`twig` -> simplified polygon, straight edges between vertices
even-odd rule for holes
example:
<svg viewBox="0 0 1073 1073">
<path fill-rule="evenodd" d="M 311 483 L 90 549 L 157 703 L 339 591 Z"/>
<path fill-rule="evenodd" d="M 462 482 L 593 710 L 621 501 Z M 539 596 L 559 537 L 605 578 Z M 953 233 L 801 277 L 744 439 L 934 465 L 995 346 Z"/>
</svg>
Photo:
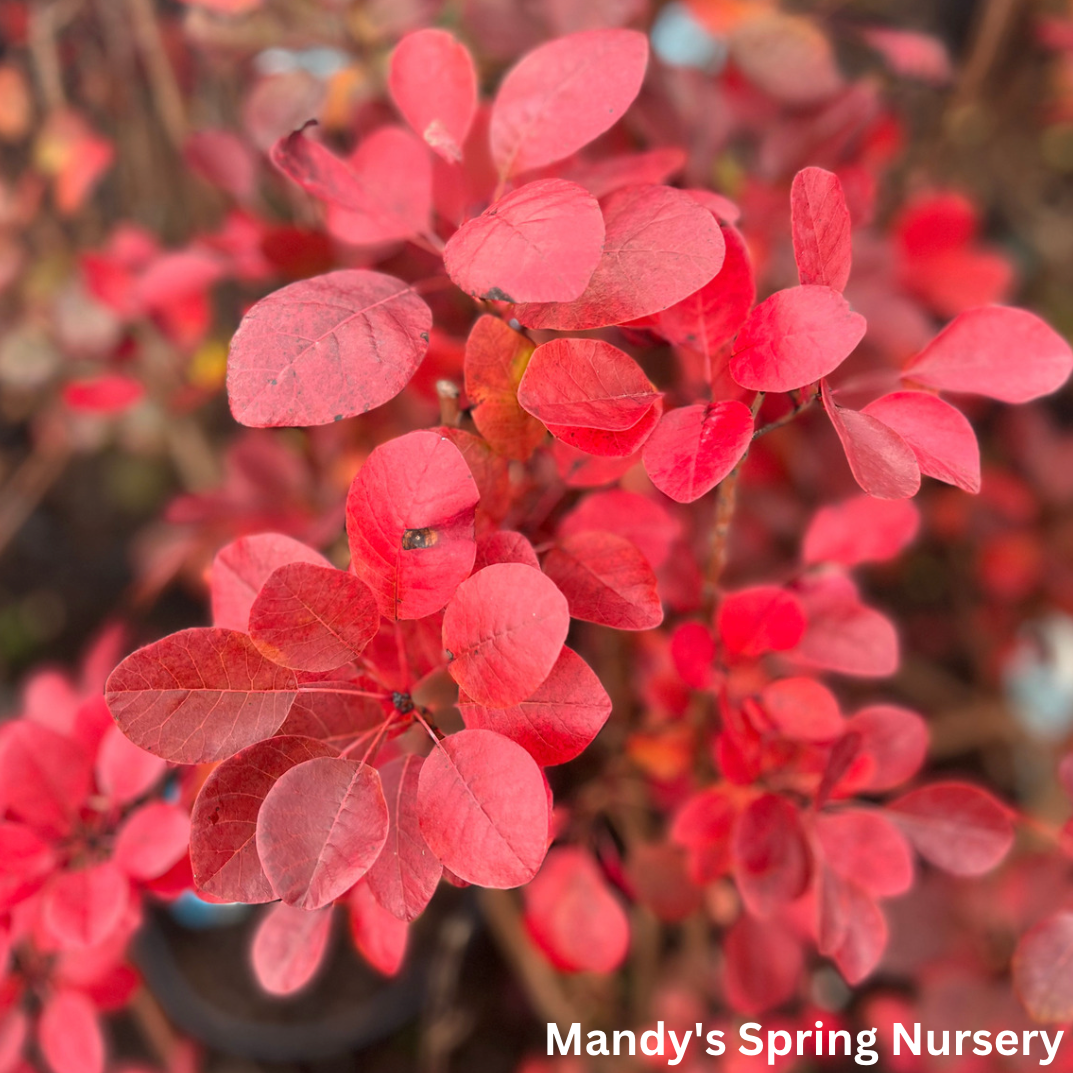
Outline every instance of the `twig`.
<svg viewBox="0 0 1073 1073">
<path fill-rule="evenodd" d="M 152 5 L 152 0 L 126 0 L 131 17 L 136 42 L 144 63 L 155 107 L 170 141 L 177 148 L 181 147 L 187 133 L 187 123 L 183 98 L 173 69 L 168 57 Z"/>
<path fill-rule="evenodd" d="M 1004 38 L 1012 23 L 1021 0 L 987 0 L 975 34 L 969 57 L 963 68 L 957 91 L 952 105 L 956 108 L 965 106 L 978 96 L 994 65 Z"/>
<path fill-rule="evenodd" d="M 727 561 L 730 529 L 737 503 L 737 490 L 742 469 L 748 456 L 747 450 L 730 474 L 717 487 L 716 510 L 706 574 L 707 605 L 713 605 L 719 581 Z M 754 420 L 761 407 L 765 396 L 765 392 L 757 392 L 751 407 Z"/>
<path fill-rule="evenodd" d="M 752 438 L 754 440 L 790 423 L 801 413 L 813 405 L 817 398 L 817 394 L 813 391 L 809 395 L 800 397 L 793 408 L 781 417 L 770 422 L 755 431 Z"/>
<path fill-rule="evenodd" d="M 25 459 L 0 491 L 0 554 L 23 526 L 64 470 L 70 455 L 69 447 L 63 446 L 51 449 L 37 449 Z"/>
<path fill-rule="evenodd" d="M 189 417 L 173 416 L 166 425 L 166 437 L 170 455 L 185 489 L 192 492 L 205 491 L 217 487 L 222 479 L 220 468 L 212 448 L 201 426 Z"/>
<path fill-rule="evenodd" d="M 503 890 L 485 889 L 480 892 L 481 905 L 485 917 L 501 949 L 520 980 L 532 1005 L 546 1021 L 562 1025 L 585 1019 L 584 1014 L 565 992 L 555 971 L 532 944 L 523 927 L 517 906 L 511 894 Z"/>
<path fill-rule="evenodd" d="M 136 991 L 130 1005 L 130 1009 L 144 1039 L 155 1053 L 158 1060 L 166 1067 L 170 1066 L 175 1053 L 177 1042 L 177 1035 L 160 1005 L 147 987 L 142 986 Z"/>
<path fill-rule="evenodd" d="M 729 550 L 729 534 L 737 503 L 737 490 L 744 458 L 719 485 L 716 503 L 716 511 L 706 577 L 710 597 L 714 596 L 727 561 Z"/>
<path fill-rule="evenodd" d="M 461 413 L 460 402 L 461 390 L 457 384 L 447 379 L 441 379 L 436 382 L 436 390 L 440 408 L 440 420 L 442 425 L 449 427 L 458 427 L 461 419 Z"/>
<path fill-rule="evenodd" d="M 30 6 L 29 41 L 32 58 L 38 82 L 47 108 L 51 111 L 65 107 L 67 102 L 63 82 L 62 68 L 56 38 L 57 33 L 76 14 L 82 0 L 61 0 L 55 3 L 40 3 Z"/>
<path fill-rule="evenodd" d="M 422 1020 L 421 1053 L 421 1066 L 424 1073 L 445 1073 L 448 1067 L 450 1056 L 472 1026 L 472 1017 L 456 1006 L 456 997 L 463 958 L 474 927 L 471 915 L 450 917 L 439 931 L 438 946 L 431 969 L 425 1014 Z"/>
</svg>

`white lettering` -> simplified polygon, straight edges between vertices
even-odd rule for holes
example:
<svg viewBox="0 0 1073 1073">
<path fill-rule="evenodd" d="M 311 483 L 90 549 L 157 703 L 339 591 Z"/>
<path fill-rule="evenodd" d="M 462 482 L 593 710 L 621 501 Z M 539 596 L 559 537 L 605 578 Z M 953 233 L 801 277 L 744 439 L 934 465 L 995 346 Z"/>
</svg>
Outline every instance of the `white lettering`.
<svg viewBox="0 0 1073 1073">
<path fill-rule="evenodd" d="M 553 1055 L 553 1045 L 558 1047 L 560 1055 L 565 1055 L 569 1053 L 569 1048 L 573 1045 L 573 1053 L 579 1057 L 581 1053 L 581 1028 L 579 1022 L 573 1022 L 565 1041 L 560 1037 L 557 1023 L 547 1023 L 547 1052 L 549 1056 Z"/>
</svg>

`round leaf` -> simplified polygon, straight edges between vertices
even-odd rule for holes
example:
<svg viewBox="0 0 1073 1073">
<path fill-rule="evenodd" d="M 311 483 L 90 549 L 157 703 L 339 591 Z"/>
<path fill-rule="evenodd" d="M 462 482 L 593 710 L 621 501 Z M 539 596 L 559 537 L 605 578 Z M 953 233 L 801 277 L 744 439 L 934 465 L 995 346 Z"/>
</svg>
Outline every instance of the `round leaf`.
<svg viewBox="0 0 1073 1073">
<path fill-rule="evenodd" d="M 351 569 L 374 592 L 381 612 L 386 618 L 417 619 L 441 610 L 470 571 L 475 557 L 474 520 L 479 494 L 471 471 L 459 450 L 445 436 L 424 429 L 391 440 L 374 450 L 354 479 L 347 500 L 347 528 L 352 558 Z"/>
<path fill-rule="evenodd" d="M 365 763 L 338 757 L 320 757 L 298 764 L 282 774 L 266 795 L 257 818 L 256 847 L 266 876 L 277 895 L 288 905 L 313 911 L 335 900 L 362 878 L 379 856 L 388 837 L 388 811 L 377 771 Z"/>
<path fill-rule="evenodd" d="M 299 689 L 294 673 L 263 658 L 247 635 L 218 628 L 192 628 L 170 635 L 131 654 L 110 674 L 106 687 L 106 701 L 116 723 L 137 746 L 175 763 L 199 763 L 220 760 L 272 735 L 284 721 Z"/>
<path fill-rule="evenodd" d="M 418 796 L 421 829 L 430 848 L 454 874 L 469 882 L 487 887 L 510 888 L 526 883 L 537 873 L 547 850 L 549 807 L 545 781 L 533 758 L 520 746 L 491 730 L 463 730 L 441 741 L 425 761 L 419 777 Z"/>
<path fill-rule="evenodd" d="M 346 269 L 290 284 L 258 302 L 247 312 L 233 338 L 228 363 L 227 388 L 232 415 L 242 424 L 257 427 L 322 425 L 369 411 L 396 396 L 409 382 L 427 350 L 433 315 L 426 304 L 404 283 L 388 275 L 360 269 Z"/>
<path fill-rule="evenodd" d="M 274 662 L 293 669 L 315 672 L 329 671 L 356 660 L 380 628 L 380 615 L 374 595 L 367 585 L 352 574 L 332 568 L 305 563 L 293 563 L 276 570 L 265 583 L 250 610 L 249 635 L 261 653 Z"/>
<path fill-rule="evenodd" d="M 568 600 L 548 577 L 531 567 L 513 562 L 488 566 L 463 582 L 445 611 L 442 636 L 449 660 L 448 671 L 461 688 L 477 702 L 494 708 L 515 704 L 529 697 L 548 676 L 558 658 L 569 628 Z"/>
<path fill-rule="evenodd" d="M 530 182 L 495 202 L 479 216 L 466 222 L 448 241 L 444 250 L 444 264 L 451 279 L 464 291 L 479 298 L 508 302 L 573 301 L 584 292 L 600 259 L 604 241 L 604 221 L 597 202 L 582 186 L 558 178 Z"/>
</svg>

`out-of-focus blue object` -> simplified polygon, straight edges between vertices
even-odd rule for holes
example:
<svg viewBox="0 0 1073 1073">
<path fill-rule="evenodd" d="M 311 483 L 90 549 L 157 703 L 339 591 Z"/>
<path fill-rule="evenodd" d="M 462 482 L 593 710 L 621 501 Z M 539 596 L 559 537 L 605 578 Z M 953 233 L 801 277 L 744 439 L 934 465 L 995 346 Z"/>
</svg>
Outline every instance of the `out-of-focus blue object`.
<svg viewBox="0 0 1073 1073">
<path fill-rule="evenodd" d="M 692 14 L 686 4 L 674 0 L 661 9 L 652 27 L 650 34 L 652 49 L 663 62 L 670 66 L 695 68 L 714 74 L 724 66 L 727 58 L 727 49 L 724 42 L 710 33 Z"/>
<path fill-rule="evenodd" d="M 1073 728 L 1073 618 L 1063 613 L 1055 613 L 1026 625 L 1017 646 L 1003 669 L 1003 682 L 1007 698 L 1018 721 L 1029 734 L 1047 741 L 1062 740 Z"/>
<path fill-rule="evenodd" d="M 293 50 L 277 47 L 271 47 L 258 54 L 254 62 L 258 73 L 264 75 L 283 74 L 297 69 L 301 69 L 320 79 L 326 79 L 347 66 L 349 61 L 346 53 L 341 50 L 329 47 L 315 47 L 303 50 Z"/>
<path fill-rule="evenodd" d="M 250 914 L 251 906 L 241 903 L 212 903 L 202 900 L 194 891 L 186 891 L 169 905 L 169 912 L 178 923 L 192 930 L 205 930 L 233 925 L 241 922 Z"/>
</svg>

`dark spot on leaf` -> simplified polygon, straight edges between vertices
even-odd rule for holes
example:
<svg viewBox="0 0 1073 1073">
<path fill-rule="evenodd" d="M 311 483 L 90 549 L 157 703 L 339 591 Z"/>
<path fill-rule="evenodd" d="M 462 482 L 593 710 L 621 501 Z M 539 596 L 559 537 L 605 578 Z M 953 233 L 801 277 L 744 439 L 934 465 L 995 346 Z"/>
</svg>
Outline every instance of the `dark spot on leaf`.
<svg viewBox="0 0 1073 1073">
<path fill-rule="evenodd" d="M 454 654 L 448 649 L 444 649 L 446 654 L 448 662 L 453 662 L 455 658 Z"/>
<path fill-rule="evenodd" d="M 407 529 L 404 533 L 402 539 L 402 550 L 426 549 L 434 546 L 438 543 L 439 537 L 438 531 L 433 528 L 422 528 L 418 529 Z"/>
<path fill-rule="evenodd" d="M 410 712 L 414 709 L 414 704 L 410 694 L 403 692 L 397 691 L 393 693 L 392 702 L 395 709 L 401 714 L 406 714 Z"/>
<path fill-rule="evenodd" d="M 514 303 L 514 299 L 501 289 L 497 287 L 493 287 L 482 296 L 485 300 L 496 301 L 501 301 L 510 303 Z"/>
<path fill-rule="evenodd" d="M 269 380 L 269 384 L 272 386 L 276 386 L 277 384 L 277 379 L 273 378 Z"/>
<path fill-rule="evenodd" d="M 334 416 L 334 421 L 338 421 L 342 420 L 343 416 L 342 414 L 337 414 L 335 415 Z"/>
<path fill-rule="evenodd" d="M 426 342 L 430 342 L 430 333 L 422 331 L 419 334 L 422 339 Z"/>
</svg>

